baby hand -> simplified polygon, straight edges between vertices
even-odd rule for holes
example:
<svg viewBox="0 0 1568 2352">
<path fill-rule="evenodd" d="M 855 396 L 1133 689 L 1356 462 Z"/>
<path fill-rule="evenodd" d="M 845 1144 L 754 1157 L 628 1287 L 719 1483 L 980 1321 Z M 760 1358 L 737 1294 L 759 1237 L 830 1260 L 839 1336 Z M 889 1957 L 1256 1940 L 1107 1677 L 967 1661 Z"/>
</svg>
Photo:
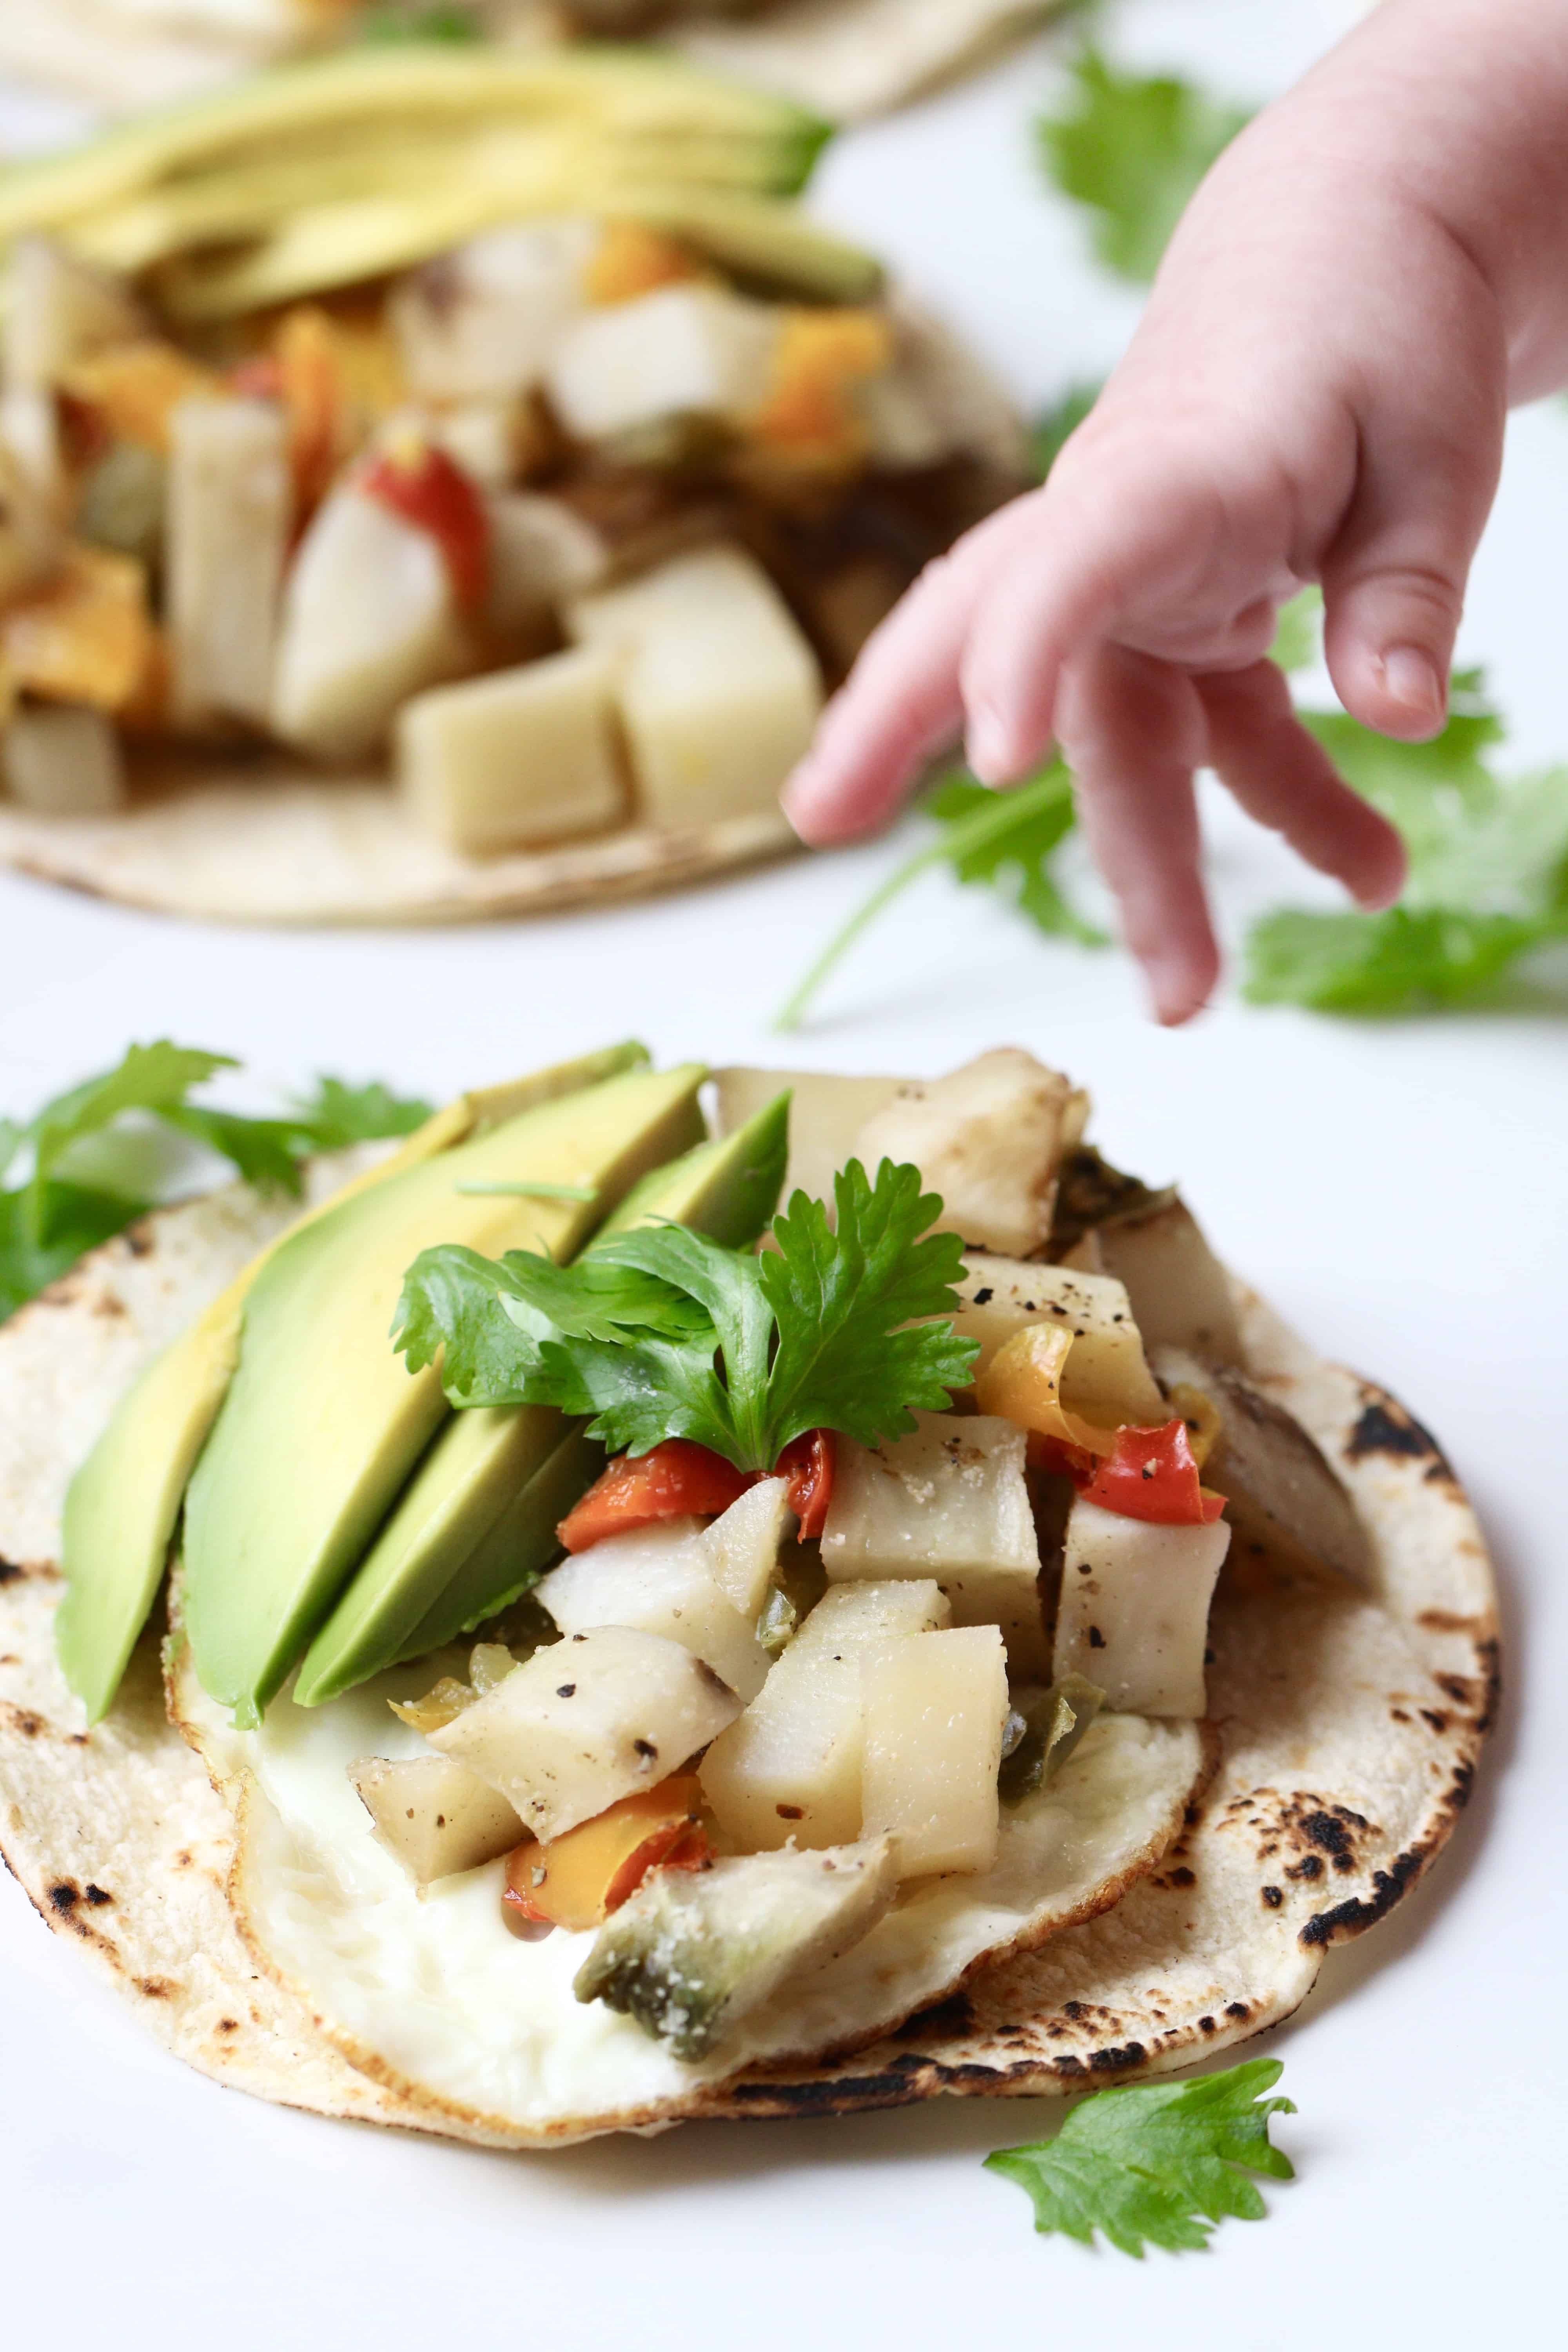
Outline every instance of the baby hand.
<svg viewBox="0 0 1568 2352">
<path fill-rule="evenodd" d="M 810 843 L 847 840 L 888 820 L 933 754 L 963 731 L 973 772 L 994 785 L 1017 780 L 1058 743 L 1074 772 L 1084 828 L 1163 1022 L 1184 1021 L 1207 1000 L 1219 965 L 1201 873 L 1194 772 L 1212 766 L 1243 806 L 1369 908 L 1397 896 L 1405 866 L 1398 835 L 1339 779 L 1325 753 L 1294 718 L 1285 680 L 1267 657 L 1279 604 L 1307 581 L 1323 583 L 1328 667 L 1342 701 L 1364 725 L 1408 740 L 1437 732 L 1468 566 L 1497 484 L 1507 392 L 1507 348 L 1499 304 L 1474 259 L 1424 197 L 1401 152 L 1385 75 L 1357 100 L 1340 87 L 1327 113 L 1312 82 L 1256 123 L 1216 165 L 1176 235 L 1133 345 L 1041 488 L 1001 509 L 933 564 L 870 640 L 785 793 L 787 813 Z"/>
</svg>

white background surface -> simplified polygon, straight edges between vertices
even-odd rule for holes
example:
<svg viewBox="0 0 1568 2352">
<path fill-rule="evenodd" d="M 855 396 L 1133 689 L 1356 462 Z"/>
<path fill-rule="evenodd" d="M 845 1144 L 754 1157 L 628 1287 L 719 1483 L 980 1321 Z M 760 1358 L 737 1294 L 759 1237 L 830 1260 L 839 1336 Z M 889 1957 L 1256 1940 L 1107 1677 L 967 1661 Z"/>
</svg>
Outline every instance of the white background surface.
<svg viewBox="0 0 1568 2352">
<path fill-rule="evenodd" d="M 1326 1349 L 1380 1375 L 1439 1431 L 1482 1509 L 1504 1583 L 1508 1703 L 1472 1807 L 1434 1877 L 1359 1947 L 1335 1954 L 1298 2020 L 1270 2038 L 1301 2113 L 1276 2128 L 1300 2169 L 1263 2226 L 1225 2225 L 1209 2254 L 1131 2262 L 1034 2237 L 1024 2197 L 978 2163 L 1055 2110 L 982 2102 L 814 2124 L 700 2126 L 541 2158 L 497 2157 L 297 2116 L 216 2089 L 151 2046 L 7 1885 L 0 1888 L 0 2333 L 142 2347 L 179 2334 L 205 2347 L 626 2345 L 664 2347 L 1043 2347 L 1068 2341 L 1287 2352 L 1385 2339 L 1444 2348 L 1488 2333 L 1559 2342 L 1565 2066 L 1562 2041 L 1568 1640 L 1563 1562 L 1568 1116 L 1563 999 L 1541 990 L 1510 1012 L 1366 1026 L 1226 1004 L 1178 1036 L 1149 1026 L 1124 964 L 1043 945 L 984 898 L 934 881 L 904 902 L 837 979 L 804 1042 L 769 1037 L 768 1015 L 816 942 L 891 859 L 887 845 L 617 913 L 447 934 L 280 937 L 182 928 L 0 877 L 0 1108 L 19 1110 L 142 1038 L 170 1033 L 245 1055 L 257 1090 L 328 1068 L 443 1093 L 635 1028 L 661 1054 L 930 1070 L 1004 1038 L 1022 1041 L 1093 1086 L 1106 1149 L 1156 1181 L 1178 1172 L 1223 1251 Z M 1035 180 L 1027 128 L 1051 79 L 1047 44 L 951 96 L 844 142 L 821 173 L 818 207 L 875 241 L 1035 402 L 1113 357 L 1134 305 L 1084 266 L 1079 230 Z M 1524 758 L 1568 756 L 1562 551 L 1568 513 L 1568 415 L 1549 406 L 1516 421 L 1503 496 L 1477 572 L 1465 651 L 1490 662 Z M 1281 87 L 1355 12 L 1328 0 L 1131 0 L 1115 21 L 1123 54 L 1195 67 L 1242 97 Z M 1228 914 L 1307 887 L 1249 827 L 1219 817 L 1214 864 Z"/>
</svg>

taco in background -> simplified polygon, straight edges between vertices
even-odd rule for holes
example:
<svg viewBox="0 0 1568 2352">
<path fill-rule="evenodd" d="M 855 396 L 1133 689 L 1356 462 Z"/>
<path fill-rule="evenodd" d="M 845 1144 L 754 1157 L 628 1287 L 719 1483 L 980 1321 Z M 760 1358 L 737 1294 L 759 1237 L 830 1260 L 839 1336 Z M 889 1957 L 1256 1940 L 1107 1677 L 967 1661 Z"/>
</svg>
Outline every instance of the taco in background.
<svg viewBox="0 0 1568 2352">
<path fill-rule="evenodd" d="M 531 47 L 563 40 L 660 37 L 692 56 L 847 121 L 879 114 L 959 74 L 1058 13 L 1063 0 L 458 0 L 453 5 L 361 5 L 357 0 L 9 0 L 0 17 L 0 61 L 26 79 L 58 86 L 116 113 L 194 94 L 253 67 L 368 36 L 485 39 Z"/>
<path fill-rule="evenodd" d="M 787 845 L 775 795 L 859 644 L 927 560 L 1025 481 L 1024 439 L 1008 404 L 952 340 L 883 289 L 878 266 L 787 204 L 826 133 L 815 118 L 650 53 L 553 53 L 535 61 L 398 48 L 297 66 L 13 175 L 0 191 L 0 236 L 9 246 L 0 438 L 7 499 L 0 531 L 1 856 L 82 887 L 190 914 L 271 921 L 419 919 L 507 910 L 663 885 Z"/>
<path fill-rule="evenodd" d="M 1431 1439 L 1382 1390 L 1319 1361 L 1223 1271 L 1181 1198 L 1122 1178 L 1083 1139 L 1088 1098 L 1024 1053 L 1003 1049 L 934 1082 L 721 1071 L 712 1134 L 697 1114 L 701 1066 L 659 1075 L 625 1048 L 456 1106 L 332 1202 L 328 1166 L 302 1225 L 240 1190 L 170 1212 L 89 1260 L 0 1332 L 1 1769 L 6 1857 L 48 1923 L 75 1937 L 191 2063 L 268 2097 L 501 2146 L 542 2145 L 697 2115 L 779 2114 L 1078 2086 L 1174 2066 L 1289 2014 L 1333 1944 L 1376 1923 L 1422 1874 L 1464 1803 L 1496 1690 L 1495 1595 L 1474 1517 Z M 154 1599 L 177 1530 L 163 1683 Z"/>
</svg>

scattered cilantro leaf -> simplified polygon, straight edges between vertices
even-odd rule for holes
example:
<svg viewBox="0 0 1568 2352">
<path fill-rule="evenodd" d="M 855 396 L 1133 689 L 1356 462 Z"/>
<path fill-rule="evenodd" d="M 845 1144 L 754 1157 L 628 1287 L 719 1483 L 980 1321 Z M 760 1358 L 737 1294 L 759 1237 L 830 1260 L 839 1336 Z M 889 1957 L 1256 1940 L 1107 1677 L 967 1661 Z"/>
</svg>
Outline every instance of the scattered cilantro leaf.
<svg viewBox="0 0 1568 2352">
<path fill-rule="evenodd" d="M 1263 2097 L 1283 2071 L 1278 2060 L 1255 2059 L 1194 2081 L 1139 2084 L 1100 2092 L 1075 2106 L 1053 2138 L 997 2151 L 985 2159 L 986 2167 L 1022 2186 L 1033 2200 L 1037 2231 L 1064 2233 L 1089 2245 L 1097 2230 L 1117 2249 L 1140 2260 L 1148 2243 L 1176 2251 L 1205 2249 L 1214 2224 L 1226 2218 L 1263 2220 L 1268 2210 L 1250 2173 L 1288 2180 L 1295 2176 L 1289 2158 L 1268 2139 L 1272 2115 L 1296 2112 L 1291 2100 Z"/>
<path fill-rule="evenodd" d="M 22 1160 L 31 1159 L 26 1177 L 14 1189 L 0 1189 L 0 1320 L 68 1269 L 80 1255 L 118 1233 L 149 1207 L 148 1118 L 218 1153 L 252 1184 L 297 1195 L 300 1190 L 300 1161 L 311 1152 L 376 1136 L 405 1134 L 429 1114 L 424 1103 L 401 1100 L 378 1083 L 355 1089 L 332 1077 L 321 1080 L 315 1096 L 281 1118 L 255 1118 L 191 1102 L 190 1095 L 221 1070 L 239 1066 L 233 1057 L 163 1041 L 131 1046 L 119 1065 L 60 1094 L 26 1121 L 0 1119 L 0 1181 Z M 126 1114 L 142 1115 L 139 1132 Z"/>
<path fill-rule="evenodd" d="M 1080 383 L 1070 387 L 1051 408 L 1042 413 L 1037 419 L 1031 432 L 1030 449 L 1038 478 L 1044 482 L 1067 440 L 1091 412 L 1103 388 L 1103 383 Z"/>
<path fill-rule="evenodd" d="M 1254 1003 L 1295 1003 L 1321 1012 L 1389 1014 L 1453 1004 L 1479 994 L 1527 952 L 1557 934 L 1555 928 L 1506 915 L 1477 914 L 1452 908 L 1412 909 L 1401 905 L 1378 914 L 1279 909 L 1256 922 L 1247 937 L 1243 992 Z"/>
<path fill-rule="evenodd" d="M 865 931 L 921 874 L 946 864 L 960 881 L 971 883 L 1021 877 L 1014 904 L 1047 934 L 1072 937 L 1084 945 L 1101 944 L 1103 939 L 1070 909 L 1049 871 L 1049 859 L 1073 824 L 1072 782 L 1061 761 L 1054 761 L 1039 775 L 1016 787 L 996 793 L 960 775 L 947 779 L 921 804 L 921 813 L 937 818 L 939 834 L 902 863 L 861 904 L 820 952 L 777 1013 L 773 1026 L 782 1032 L 797 1028 L 824 984 Z"/>
<path fill-rule="evenodd" d="M 362 14 L 356 37 L 366 45 L 382 45 L 417 42 L 470 45 L 482 42 L 486 36 L 473 7 L 460 5 L 392 5 L 370 7 Z"/>
<path fill-rule="evenodd" d="M 292 1105 L 295 1127 L 316 1150 L 334 1150 L 363 1141 L 406 1136 L 432 1116 L 433 1106 L 420 1098 L 397 1097 L 380 1080 L 355 1087 L 331 1076 L 321 1076 L 312 1094 L 300 1098 Z"/>
<path fill-rule="evenodd" d="M 1173 77 L 1122 73 L 1089 47 L 1073 63 L 1074 88 L 1061 111 L 1039 121 L 1037 132 L 1044 166 L 1057 186 L 1093 214 L 1092 240 L 1097 258 L 1119 275 L 1138 282 L 1152 281 L 1169 239 L 1188 202 L 1217 157 L 1251 119 L 1251 110 L 1213 99 L 1194 86 Z"/>
<path fill-rule="evenodd" d="M 456 1405 L 542 1402 L 593 1418 L 590 1433 L 612 1452 L 640 1454 L 673 1435 L 705 1444 L 743 1470 L 770 1471 L 792 1439 L 814 1426 L 839 1429 L 868 1444 L 910 1430 L 913 1410 L 941 1410 L 971 1380 L 975 1347 L 950 1326 L 963 1256 L 958 1237 L 928 1231 L 942 1204 L 921 1192 L 918 1171 L 884 1161 L 873 1185 L 857 1161 L 835 1179 L 835 1216 L 799 1192 L 773 1223 L 775 1249 L 758 1254 L 729 1248 L 678 1225 L 656 1225 L 611 1237 L 567 1268 L 532 1253 L 513 1252 L 494 1262 L 455 1245 L 424 1251 L 407 1272 L 393 1333 L 412 1370 L 441 1359 L 446 1392 Z"/>
<path fill-rule="evenodd" d="M 1314 665 L 1320 656 L 1323 607 L 1321 590 L 1315 585 L 1308 585 L 1283 605 L 1278 615 L 1275 639 L 1269 650 L 1269 657 L 1287 676 Z"/>
</svg>

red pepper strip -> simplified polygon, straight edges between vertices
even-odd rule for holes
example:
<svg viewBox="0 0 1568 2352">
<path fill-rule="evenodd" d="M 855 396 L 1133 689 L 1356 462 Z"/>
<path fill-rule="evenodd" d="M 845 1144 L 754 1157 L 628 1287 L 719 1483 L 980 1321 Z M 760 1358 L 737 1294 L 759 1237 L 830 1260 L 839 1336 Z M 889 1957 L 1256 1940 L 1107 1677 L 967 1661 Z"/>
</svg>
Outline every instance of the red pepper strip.
<svg viewBox="0 0 1568 2352">
<path fill-rule="evenodd" d="M 640 1456 L 622 1455 L 615 1459 L 557 1528 L 558 1538 L 569 1553 L 583 1551 L 609 1536 L 630 1531 L 668 1517 L 716 1516 L 727 1509 L 755 1480 L 710 1450 L 691 1441 L 670 1438 Z"/>
<path fill-rule="evenodd" d="M 833 1432 L 816 1428 L 795 1439 L 780 1456 L 773 1474 L 788 1479 L 788 1503 L 799 1520 L 799 1534 L 802 1538 L 816 1538 L 822 1534 L 833 1491 L 836 1465 L 836 1439 Z"/>
<path fill-rule="evenodd" d="M 615 1459 L 557 1528 L 558 1538 L 568 1552 L 581 1552 L 610 1535 L 626 1533 L 666 1517 L 685 1516 L 717 1517 L 758 1482 L 763 1474 L 742 1472 L 716 1453 L 692 1441 L 670 1438 L 641 1456 L 622 1455 Z M 814 1429 L 794 1441 L 780 1457 L 775 1473 L 789 1481 L 789 1504 L 798 1517 L 803 1538 L 821 1535 L 832 1491 L 837 1450 L 832 1432 Z"/>
<path fill-rule="evenodd" d="M 1115 1452 L 1100 1460 L 1091 1476 L 1079 1486 L 1083 1498 L 1114 1514 L 1163 1525 L 1198 1525 L 1215 1522 L 1224 1510 L 1225 1497 L 1204 1490 L 1184 1421 L 1178 1418 L 1156 1429 L 1124 1426 L 1118 1431 Z"/>
<path fill-rule="evenodd" d="M 358 488 L 399 517 L 433 536 L 439 546 L 456 599 L 463 610 L 472 609 L 484 599 L 489 578 L 489 523 L 479 495 L 467 475 L 436 445 L 415 435 L 377 454 L 359 478 Z"/>
<path fill-rule="evenodd" d="M 1051 1475 L 1069 1476 L 1079 1488 L 1091 1478 L 1100 1457 L 1063 1439 L 1032 1429 L 1027 1433 L 1026 1457 L 1028 1469 Z"/>
</svg>

